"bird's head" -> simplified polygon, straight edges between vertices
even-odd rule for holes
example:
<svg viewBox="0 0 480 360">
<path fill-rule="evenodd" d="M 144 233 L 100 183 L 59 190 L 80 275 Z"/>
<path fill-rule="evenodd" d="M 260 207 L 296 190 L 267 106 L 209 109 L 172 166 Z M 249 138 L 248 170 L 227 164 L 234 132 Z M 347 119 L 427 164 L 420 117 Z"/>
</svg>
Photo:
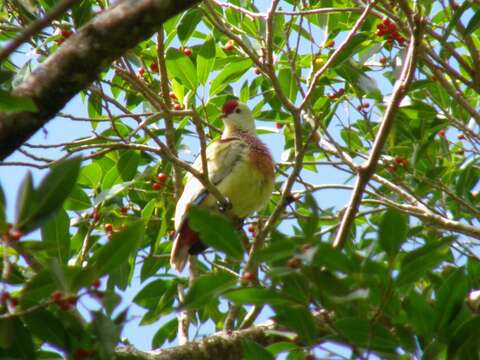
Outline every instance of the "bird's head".
<svg viewBox="0 0 480 360">
<path fill-rule="evenodd" d="M 252 114 L 249 108 L 245 104 L 241 103 L 236 100 L 229 100 L 224 103 L 222 110 L 223 114 L 222 118 L 225 124 L 225 133 L 229 135 L 237 131 L 244 131 L 255 135 L 255 122 Z"/>
</svg>

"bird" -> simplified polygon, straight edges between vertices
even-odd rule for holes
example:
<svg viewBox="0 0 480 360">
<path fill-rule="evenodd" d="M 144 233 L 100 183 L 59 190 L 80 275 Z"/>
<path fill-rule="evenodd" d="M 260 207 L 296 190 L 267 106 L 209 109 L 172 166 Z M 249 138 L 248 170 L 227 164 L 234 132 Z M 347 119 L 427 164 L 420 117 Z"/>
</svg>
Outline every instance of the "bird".
<svg viewBox="0 0 480 360">
<path fill-rule="evenodd" d="M 266 145 L 257 137 L 254 117 L 247 105 L 235 99 L 230 99 L 225 102 L 222 108 L 222 118 L 224 125 L 224 130 L 219 140 L 213 142 L 207 146 L 206 152 L 208 176 L 209 180 L 228 201 L 230 206 L 226 214 L 232 221 L 245 218 L 262 209 L 268 204 L 274 187 L 275 173 L 275 166 L 271 153 Z M 198 179 L 189 173 L 186 177 L 186 182 L 183 192 L 176 205 L 174 220 L 175 236 L 170 256 L 170 265 L 180 273 L 184 268 L 189 256 L 201 253 L 207 247 L 199 240 L 199 235 L 189 227 L 188 218 L 188 213 L 191 206 L 196 206 L 214 211 L 220 212 L 217 200 L 201 183 Z M 202 159 L 199 155 L 192 165 L 197 171 L 202 171 Z"/>
</svg>

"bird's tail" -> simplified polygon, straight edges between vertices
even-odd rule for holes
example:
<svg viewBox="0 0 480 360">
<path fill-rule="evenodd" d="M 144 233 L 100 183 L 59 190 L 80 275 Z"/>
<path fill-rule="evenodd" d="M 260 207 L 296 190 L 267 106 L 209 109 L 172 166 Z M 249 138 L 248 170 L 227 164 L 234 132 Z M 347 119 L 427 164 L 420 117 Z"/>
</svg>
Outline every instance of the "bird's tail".
<svg viewBox="0 0 480 360">
<path fill-rule="evenodd" d="M 189 256 L 189 251 L 193 244 L 197 243 L 199 240 L 198 234 L 189 228 L 188 220 L 183 223 L 174 240 L 174 241 L 170 257 L 170 263 L 173 268 L 180 272 L 184 269 Z"/>
</svg>

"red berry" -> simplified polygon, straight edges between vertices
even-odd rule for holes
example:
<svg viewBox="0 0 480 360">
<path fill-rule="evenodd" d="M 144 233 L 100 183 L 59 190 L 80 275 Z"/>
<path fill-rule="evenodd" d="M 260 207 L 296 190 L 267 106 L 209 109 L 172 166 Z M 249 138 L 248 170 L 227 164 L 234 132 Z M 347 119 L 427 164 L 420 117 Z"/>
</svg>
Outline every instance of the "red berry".
<svg viewBox="0 0 480 360">
<path fill-rule="evenodd" d="M 178 111 L 183 109 L 183 105 L 179 103 L 175 103 L 174 105 L 174 109 Z"/>
<path fill-rule="evenodd" d="M 457 135 L 457 138 L 460 140 L 464 140 L 465 139 L 465 135 L 462 133 L 461 133 Z"/>
<path fill-rule="evenodd" d="M 345 90 L 344 88 L 340 88 L 336 93 L 337 97 L 340 97 L 344 95 L 345 94 Z"/>
<path fill-rule="evenodd" d="M 255 280 L 255 275 L 251 272 L 245 272 L 242 276 L 242 282 L 247 282 L 245 283 L 251 282 Z"/>
<path fill-rule="evenodd" d="M 402 165 L 403 163 L 403 158 L 399 156 L 396 156 L 394 159 L 395 163 L 398 163 L 396 164 Z"/>
<path fill-rule="evenodd" d="M 59 291 L 56 291 L 52 293 L 51 296 L 50 296 L 53 301 L 58 303 L 60 301 L 63 299 L 63 293 Z"/>
<path fill-rule="evenodd" d="M 435 81 L 434 82 L 438 80 L 436 76 L 434 74 L 432 77 L 431 75 L 431 79 L 430 77 L 431 81 Z"/>
<path fill-rule="evenodd" d="M 75 306 L 78 300 L 78 297 L 75 295 L 73 295 L 66 299 L 66 301 L 67 303 L 72 306 Z"/>
<path fill-rule="evenodd" d="M 138 76 L 136 77 L 140 77 L 140 78 L 144 76 L 145 72 L 145 69 L 142 67 L 140 67 L 137 71 L 136 75 Z"/>
<path fill-rule="evenodd" d="M 255 227 L 253 224 L 251 225 L 247 228 L 247 231 L 251 233 L 255 232 Z"/>
<path fill-rule="evenodd" d="M 254 72 L 256 75 L 260 75 L 262 73 L 260 69 L 261 68 L 256 67 L 254 70 Z"/>
<path fill-rule="evenodd" d="M 438 133 L 438 136 L 444 138 L 446 134 L 446 130 L 445 129 L 441 129 Z"/>
<path fill-rule="evenodd" d="M 337 97 L 336 93 L 330 93 L 326 96 L 330 99 L 328 100 L 332 100 L 332 101 L 337 99 Z"/>
<path fill-rule="evenodd" d="M 122 207 L 121 206 L 120 211 L 123 215 L 126 215 L 127 214 L 129 210 L 128 207 Z"/>
<path fill-rule="evenodd" d="M 18 298 L 13 298 L 13 296 L 10 300 L 10 304 L 13 308 L 14 307 L 18 306 L 19 302 Z"/>
<path fill-rule="evenodd" d="M 397 171 L 397 167 L 394 165 L 390 165 L 387 167 L 387 171 L 392 174 L 396 172 Z"/>
<path fill-rule="evenodd" d="M 97 279 L 91 284 L 91 288 L 92 286 L 93 288 L 98 289 L 101 285 L 101 283 L 99 279 Z"/>
<path fill-rule="evenodd" d="M 153 62 L 150 66 L 151 73 L 152 72 L 157 73 L 159 70 L 158 64 L 157 62 Z"/>
<path fill-rule="evenodd" d="M 65 30 L 61 30 L 61 32 L 60 33 L 63 38 L 69 38 L 72 34 L 73 36 L 73 32 L 71 31 Z"/>
<path fill-rule="evenodd" d="M 190 56 L 192 55 L 192 50 L 190 48 L 186 47 L 182 49 L 184 55 L 189 57 Z"/>
<path fill-rule="evenodd" d="M 235 47 L 234 46 L 235 43 L 234 40 L 228 40 L 224 47 L 224 50 L 228 52 L 234 50 Z"/>
<path fill-rule="evenodd" d="M 386 57 L 381 57 L 379 61 L 381 65 L 385 66 L 388 60 Z"/>
<path fill-rule="evenodd" d="M 256 231 L 254 231 L 250 234 L 252 234 L 252 237 L 256 237 L 257 234 Z"/>
<path fill-rule="evenodd" d="M 163 184 L 156 182 L 152 184 L 152 189 L 157 191 L 161 189 L 163 185 Z"/>
<path fill-rule="evenodd" d="M 96 210 L 95 209 L 91 215 L 92 219 L 94 222 L 98 222 L 100 219 L 100 213 Z"/>
<path fill-rule="evenodd" d="M 176 94 L 172 91 L 169 92 L 169 97 L 174 100 L 177 100 L 177 98 Z"/>
<path fill-rule="evenodd" d="M 113 232 L 113 225 L 110 223 L 108 223 L 104 225 L 105 231 L 109 232 Z"/>
<path fill-rule="evenodd" d="M 301 260 L 296 257 L 293 257 L 289 259 L 287 263 L 287 266 L 294 269 L 297 268 L 301 267 L 302 263 Z"/>
<path fill-rule="evenodd" d="M 4 303 L 10 299 L 11 297 L 10 293 L 8 292 L 3 292 L 0 297 L 1 302 Z"/>
<path fill-rule="evenodd" d="M 16 229 L 12 229 L 14 230 L 10 230 L 9 235 L 9 239 L 12 241 L 16 241 L 20 240 L 23 235 L 23 234 L 20 230 Z"/>
<path fill-rule="evenodd" d="M 168 179 L 168 175 L 162 172 L 157 175 L 157 180 L 162 183 L 166 181 Z"/>
<path fill-rule="evenodd" d="M 93 293 L 93 294 L 96 298 L 100 299 L 104 298 L 105 294 L 105 292 L 97 290 L 96 289 Z"/>
<path fill-rule="evenodd" d="M 275 127 L 279 130 L 283 128 L 284 126 L 284 124 L 282 123 L 278 123 L 278 121 L 275 125 Z"/>
<path fill-rule="evenodd" d="M 363 103 L 362 106 L 363 109 L 365 109 L 369 108 L 370 104 L 368 103 Z"/>
</svg>

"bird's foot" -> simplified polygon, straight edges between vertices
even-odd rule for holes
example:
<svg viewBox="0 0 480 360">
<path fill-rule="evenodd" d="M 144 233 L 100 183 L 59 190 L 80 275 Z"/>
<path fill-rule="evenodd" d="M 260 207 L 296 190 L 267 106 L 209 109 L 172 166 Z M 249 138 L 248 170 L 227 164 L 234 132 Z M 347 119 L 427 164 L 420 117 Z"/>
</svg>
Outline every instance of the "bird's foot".
<svg viewBox="0 0 480 360">
<path fill-rule="evenodd" d="M 231 210 L 233 206 L 232 205 L 231 201 L 227 198 L 226 197 L 224 201 L 217 201 L 217 206 L 220 212 L 224 213 L 228 211 L 229 210 Z"/>
</svg>

